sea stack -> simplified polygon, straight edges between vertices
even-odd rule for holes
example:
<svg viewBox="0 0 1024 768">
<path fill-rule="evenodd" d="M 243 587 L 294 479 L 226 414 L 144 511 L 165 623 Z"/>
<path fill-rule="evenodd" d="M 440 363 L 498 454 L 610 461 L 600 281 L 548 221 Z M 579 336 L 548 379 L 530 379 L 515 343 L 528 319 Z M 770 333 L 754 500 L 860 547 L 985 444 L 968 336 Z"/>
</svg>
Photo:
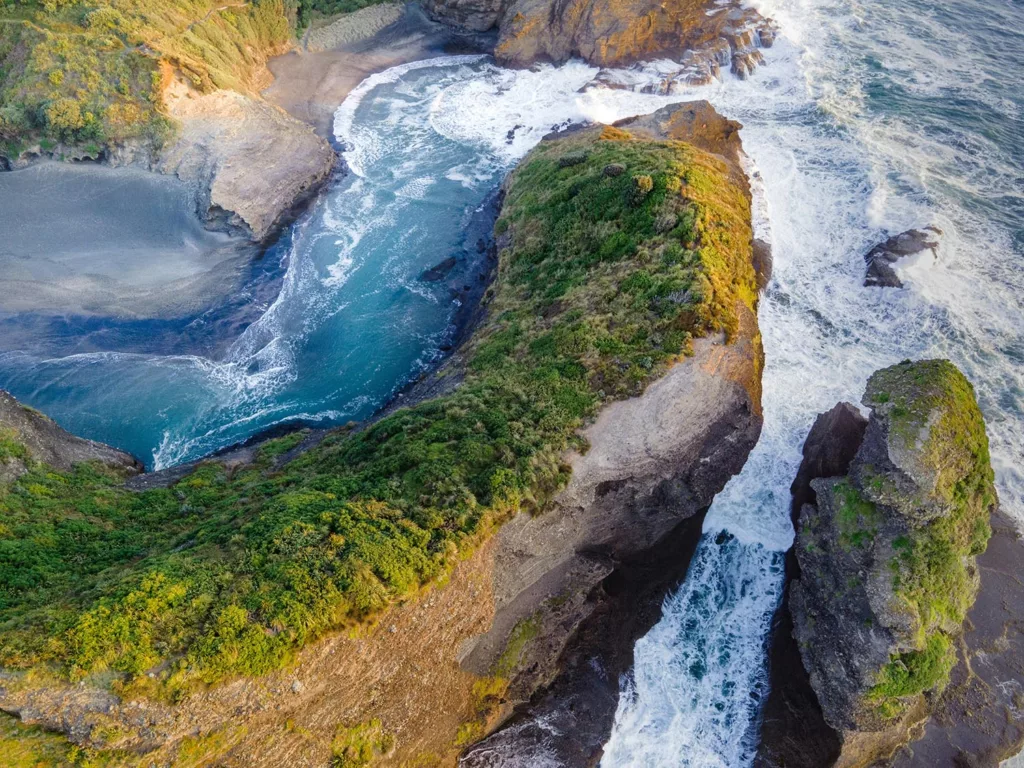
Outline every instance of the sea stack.
<svg viewBox="0 0 1024 768">
<path fill-rule="evenodd" d="M 798 673 L 782 681 L 773 669 L 774 689 L 767 708 L 759 765 L 818 765 L 857 766 L 888 765 L 901 748 L 916 739 L 947 689 L 962 641 L 965 620 L 979 592 L 979 570 L 976 560 L 986 549 L 997 504 L 984 422 L 970 383 L 954 365 L 944 359 L 902 363 L 876 372 L 869 380 L 862 404 L 871 412 L 866 423 L 848 403 L 820 417 L 810 435 L 795 493 L 802 493 L 788 606 L 795 641 L 807 678 Z M 800 700 L 817 726 L 796 739 L 784 735 L 773 720 L 779 717 L 778 699 Z M 814 697 L 793 693 L 808 681 Z M 838 469 L 836 456 L 848 469 L 830 477 L 827 468 Z M 775 644 L 791 642 L 786 637 L 776 637 Z M 773 660 L 785 655 L 774 647 Z"/>
</svg>

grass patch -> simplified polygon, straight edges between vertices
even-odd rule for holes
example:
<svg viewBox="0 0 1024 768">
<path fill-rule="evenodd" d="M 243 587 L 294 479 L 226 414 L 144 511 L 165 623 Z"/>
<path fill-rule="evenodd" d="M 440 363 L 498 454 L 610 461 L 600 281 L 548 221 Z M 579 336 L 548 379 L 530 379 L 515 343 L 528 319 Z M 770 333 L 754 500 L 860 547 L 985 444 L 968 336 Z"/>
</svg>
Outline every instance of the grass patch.
<svg viewBox="0 0 1024 768">
<path fill-rule="evenodd" d="M 38 727 L 23 725 L 14 717 L 0 712 L 0 760 L 5 768 L 47 768 L 51 766 L 63 768 L 125 768 L 132 763 L 127 755 L 119 753 L 109 753 L 77 747 L 61 736 Z"/>
<path fill-rule="evenodd" d="M 593 132 L 540 145 L 510 180 L 503 213 L 511 243 L 501 254 L 487 319 L 466 350 L 466 379 L 454 393 L 396 412 L 357 434 L 340 430 L 294 461 L 276 469 L 274 460 L 299 437 L 283 437 L 261 450 L 257 464 L 229 472 L 216 463 L 203 465 L 171 489 L 127 493 L 113 476 L 85 465 L 66 475 L 38 465 L 0 492 L 0 569 L 0 663 L 9 668 L 42 668 L 71 681 L 104 674 L 120 691 L 172 699 L 232 676 L 262 674 L 285 665 L 299 648 L 329 631 L 357 626 L 444 574 L 507 518 L 521 509 L 539 511 L 569 480 L 562 453 L 581 444 L 578 431 L 607 401 L 638 394 L 686 351 L 688 339 L 716 331 L 736 332 L 738 307 L 756 301 L 748 202 L 720 160 L 683 144 L 636 141 L 618 130 L 606 139 Z M 631 190 L 634 176 L 650 176 L 652 189 L 639 202 Z M 562 166 L 560 156 L 584 149 L 585 161 Z M 628 170 L 614 177 L 602 172 L 612 162 Z"/>
<path fill-rule="evenodd" d="M 377 757 L 388 753 L 394 746 L 394 737 L 385 731 L 379 718 L 353 727 L 339 726 L 332 744 L 332 768 L 364 768 L 371 765 Z"/>
<path fill-rule="evenodd" d="M 866 547 L 872 543 L 877 533 L 881 520 L 881 516 L 874 503 L 866 499 L 849 480 L 844 479 L 834 486 L 833 491 L 838 504 L 837 511 L 837 523 L 840 534 L 839 543 L 846 549 Z"/>
<path fill-rule="evenodd" d="M 59 142 L 95 147 L 141 137 L 160 144 L 173 130 L 163 112 L 162 94 L 169 71 L 175 68 L 204 93 L 220 87 L 253 94 L 266 84 L 266 57 L 283 51 L 291 44 L 293 23 L 298 5 L 293 0 L 19 0 L 15 5 L 0 2 L 0 153 L 15 156 L 20 149 L 35 142 L 50 150 Z"/>
<path fill-rule="evenodd" d="M 297 11 L 297 27 L 300 31 L 305 29 L 316 19 L 333 15 L 350 13 L 372 5 L 391 0 L 299 0 Z"/>
<path fill-rule="evenodd" d="M 871 693 L 872 700 L 876 702 L 880 712 L 886 718 L 897 717 L 903 710 L 902 700 L 932 690 L 941 690 L 947 684 L 956 659 L 955 651 L 949 638 L 944 633 L 933 633 L 927 640 L 923 650 L 904 653 L 895 657 L 883 668 Z"/>
</svg>

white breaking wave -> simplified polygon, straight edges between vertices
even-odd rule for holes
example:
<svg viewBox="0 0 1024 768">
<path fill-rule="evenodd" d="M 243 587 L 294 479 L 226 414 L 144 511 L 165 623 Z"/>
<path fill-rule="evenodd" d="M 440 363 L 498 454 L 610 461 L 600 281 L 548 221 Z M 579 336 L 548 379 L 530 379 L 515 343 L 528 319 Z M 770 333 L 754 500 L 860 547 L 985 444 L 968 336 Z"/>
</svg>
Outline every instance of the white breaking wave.
<svg viewBox="0 0 1024 768">
<path fill-rule="evenodd" d="M 770 627 L 773 610 L 781 594 L 783 555 L 758 544 L 748 545 L 723 534 L 717 542 L 706 537 L 698 548 L 684 587 L 665 601 L 662 620 L 636 644 L 634 670 L 621 695 L 612 736 L 606 745 L 602 765 L 656 768 L 681 765 L 690 768 L 732 768 L 748 763 L 758 741 L 753 727 L 767 684 L 761 644 L 750 639 L 764 636 Z"/>
<path fill-rule="evenodd" d="M 365 132 L 354 130 L 356 109 L 362 104 L 364 98 L 381 85 L 398 82 L 405 74 L 418 70 L 464 64 L 474 64 L 488 59 L 483 55 L 465 55 L 461 56 L 447 56 L 407 63 L 370 76 L 364 80 L 349 93 L 335 114 L 334 121 L 334 133 L 337 140 L 346 147 L 345 157 L 347 165 L 352 172 L 360 176 L 364 175 L 364 162 L 368 159 L 379 155 L 380 133 L 373 131 Z M 414 91 L 409 94 L 415 98 L 420 94 Z"/>
</svg>

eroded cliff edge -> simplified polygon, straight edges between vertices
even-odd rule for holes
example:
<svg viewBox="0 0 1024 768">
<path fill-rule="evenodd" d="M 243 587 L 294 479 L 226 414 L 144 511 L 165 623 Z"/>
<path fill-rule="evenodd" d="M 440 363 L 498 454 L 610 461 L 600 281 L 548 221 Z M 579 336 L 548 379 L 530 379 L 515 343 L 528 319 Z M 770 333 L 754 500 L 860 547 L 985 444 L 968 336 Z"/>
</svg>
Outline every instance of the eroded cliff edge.
<svg viewBox="0 0 1024 768">
<path fill-rule="evenodd" d="M 54 474 L 39 464 L 0 492 L 0 511 L 7 526 L 0 708 L 53 730 L 111 764 L 184 764 L 198 755 L 225 765 L 325 764 L 362 752 L 383 764 L 451 764 L 466 745 L 489 732 L 538 689 L 559 678 L 572 637 L 614 597 L 617 569 L 675 542 L 685 555 L 685 542 L 671 535 L 699 515 L 743 461 L 759 434 L 761 349 L 756 323 L 757 279 L 753 265 L 749 191 L 739 165 L 738 127 L 701 103 L 674 107 L 619 127 L 593 127 L 543 142 L 511 176 L 496 229 L 501 254 L 480 327 L 442 373 L 438 396 L 386 415 L 362 431 L 333 433 L 295 458 L 301 434 L 279 438 L 251 450 L 252 463 L 209 462 L 171 487 L 128 493 L 114 477 L 78 465 L 74 475 Z M 6 722 L 3 745 L 44 737 Z M 95 563 L 66 557 L 83 546 L 96 555 Z"/>
<path fill-rule="evenodd" d="M 1020 644 L 1018 605 L 1009 600 L 1021 587 L 1005 570 L 1008 553 L 1020 554 L 1021 546 L 1005 519 L 998 514 L 983 420 L 969 383 L 949 361 L 904 362 L 872 375 L 862 402 L 871 414 L 866 421 L 853 406 L 842 404 L 818 419 L 805 445 L 803 466 L 794 487 L 794 512 L 799 507 L 798 534 L 788 571 L 791 583 L 772 643 L 772 691 L 765 707 L 759 766 L 995 765 L 1020 747 L 1021 731 L 1015 712 L 1021 672 L 1012 657 Z M 989 550 L 990 521 L 996 532 Z"/>
</svg>

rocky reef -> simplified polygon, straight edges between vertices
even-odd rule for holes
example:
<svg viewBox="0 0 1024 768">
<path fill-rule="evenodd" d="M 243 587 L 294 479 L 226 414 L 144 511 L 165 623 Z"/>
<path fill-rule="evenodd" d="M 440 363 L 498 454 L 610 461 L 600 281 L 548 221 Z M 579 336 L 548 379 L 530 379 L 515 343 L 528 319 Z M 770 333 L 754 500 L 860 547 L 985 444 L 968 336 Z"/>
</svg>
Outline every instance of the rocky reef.
<svg viewBox="0 0 1024 768">
<path fill-rule="evenodd" d="M 748 189 L 738 164 L 738 127 L 701 103 L 674 107 L 619 127 L 591 127 L 545 141 L 510 176 L 497 226 L 498 264 L 476 331 L 437 374 L 428 398 L 386 413 L 374 424 L 304 440 L 301 432 L 251 447 L 244 462 L 212 459 L 168 487 L 129 492 L 116 477 L 77 464 L 63 475 L 34 460 L 26 474 L 0 486 L 0 518 L 18 545 L 3 551 L 0 708 L 21 718 L 0 730 L 0 749 L 33 744 L 51 728 L 47 749 L 130 765 L 196 760 L 232 765 L 328 764 L 367 754 L 383 765 L 446 764 L 533 698 L 568 701 L 593 680 L 575 675 L 598 656 L 612 669 L 630 664 L 632 641 L 655 616 L 659 597 L 682 573 L 704 509 L 745 460 L 760 432 L 760 343 Z M 595 715 L 592 733 L 571 749 L 590 756 L 611 721 L 614 700 Z M 646 604 L 632 625 L 607 633 L 612 610 Z M 88 563 L 67 555 L 83 547 L 96 554 Z M 600 683 L 614 697 L 612 677 Z"/>
<path fill-rule="evenodd" d="M 940 239 L 943 234 L 941 230 L 933 226 L 928 226 L 920 230 L 914 229 L 893 236 L 872 248 L 864 257 L 867 268 L 864 284 L 867 287 L 890 287 L 901 288 L 903 285 L 893 266 L 899 261 L 928 251 L 936 258 Z"/>
<path fill-rule="evenodd" d="M 938 733 L 949 733 L 950 710 L 960 708 L 962 730 L 973 731 L 961 716 L 970 709 L 951 680 L 959 680 L 981 700 L 1004 717 L 1010 712 L 997 677 L 1008 670 L 971 673 L 972 632 L 982 645 L 991 645 L 993 628 L 1011 626 L 997 611 L 984 621 L 986 640 L 981 641 L 969 617 L 980 587 L 1006 591 L 998 576 L 983 580 L 977 557 L 985 553 L 997 504 L 984 424 L 969 381 L 948 361 L 905 362 L 878 372 L 870 378 L 862 404 L 871 411 L 866 422 L 853 406 L 843 403 L 817 420 L 804 447 L 804 460 L 793 488 L 798 533 L 788 570 L 790 585 L 772 640 L 772 691 L 765 706 L 759 766 L 861 766 L 947 764 L 921 761 L 911 743 L 928 731 L 934 752 L 952 757 L 972 739 L 961 736 L 934 747 Z M 973 738 L 992 745 L 992 739 L 979 731 Z"/>
</svg>

